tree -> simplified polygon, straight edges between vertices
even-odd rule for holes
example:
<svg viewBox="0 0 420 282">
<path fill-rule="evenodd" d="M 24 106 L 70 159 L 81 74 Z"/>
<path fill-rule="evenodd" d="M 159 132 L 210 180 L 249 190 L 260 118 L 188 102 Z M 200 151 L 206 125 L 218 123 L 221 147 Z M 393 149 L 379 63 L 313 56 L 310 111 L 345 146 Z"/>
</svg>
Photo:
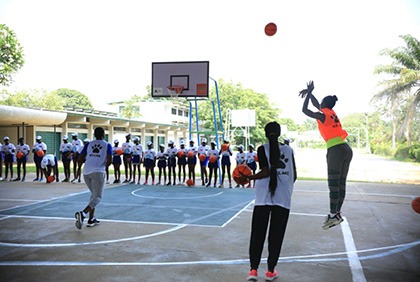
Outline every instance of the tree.
<svg viewBox="0 0 420 282">
<path fill-rule="evenodd" d="M 395 148 L 395 137 L 398 124 L 404 125 L 405 129 L 405 135 L 408 146 L 411 146 L 412 134 L 412 127 L 415 121 L 416 116 L 419 110 L 420 102 L 420 42 L 415 38 L 410 35 L 399 36 L 404 40 L 406 46 L 393 49 L 385 49 L 381 51 L 380 55 L 389 56 L 394 61 L 389 65 L 382 65 L 375 67 L 374 74 L 387 74 L 388 78 L 379 83 L 381 90 L 373 97 L 372 101 L 385 100 L 391 104 L 390 114 L 393 124 L 393 145 Z M 405 117 L 402 123 L 398 123 L 398 119 L 397 114 L 400 108 L 404 108 Z"/>
<path fill-rule="evenodd" d="M 136 118 L 140 116 L 140 111 L 138 103 L 141 99 L 141 97 L 137 95 L 134 95 L 128 100 L 124 102 L 124 107 L 123 107 L 121 112 L 122 116 L 128 119 L 131 119 Z"/>
<path fill-rule="evenodd" d="M 16 72 L 22 67 L 24 63 L 24 59 L 23 48 L 17 39 L 15 33 L 4 24 L 0 24 L 0 84 L 4 86 L 9 86 L 12 82 L 12 75 Z"/>
<path fill-rule="evenodd" d="M 219 97 L 221 105 L 223 124 L 226 128 L 226 122 L 227 110 L 242 109 L 252 109 L 256 110 L 256 126 L 250 128 L 251 143 L 258 144 L 266 141 L 264 127 L 269 121 L 278 120 L 281 111 L 269 100 L 267 94 L 257 93 L 250 89 L 244 89 L 240 83 L 235 84 L 226 82 L 221 79 L 218 82 Z M 211 103 L 199 103 L 199 117 L 200 121 L 204 121 L 204 129 L 210 130 L 214 130 L 213 117 L 213 111 Z M 216 103 L 216 95 L 215 88 L 211 88 L 209 98 Z"/>
<path fill-rule="evenodd" d="M 53 92 L 64 100 L 64 107 L 76 108 L 89 109 L 93 109 L 93 106 L 90 100 L 87 96 L 76 90 L 73 90 L 65 88 L 60 88 Z"/>
</svg>

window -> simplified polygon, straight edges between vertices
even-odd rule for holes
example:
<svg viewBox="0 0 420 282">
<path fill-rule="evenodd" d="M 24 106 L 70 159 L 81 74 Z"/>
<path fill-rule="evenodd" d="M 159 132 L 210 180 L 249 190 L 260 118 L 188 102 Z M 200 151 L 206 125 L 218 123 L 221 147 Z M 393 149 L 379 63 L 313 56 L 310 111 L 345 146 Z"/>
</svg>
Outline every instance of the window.
<svg viewBox="0 0 420 282">
<path fill-rule="evenodd" d="M 174 116 L 175 115 L 177 114 L 177 110 L 175 108 L 171 108 L 171 112 Z"/>
<path fill-rule="evenodd" d="M 178 116 L 183 116 L 183 111 L 182 110 L 178 110 Z"/>
<path fill-rule="evenodd" d="M 189 117 L 189 112 L 187 111 L 185 111 L 184 114 L 185 117 Z"/>
</svg>

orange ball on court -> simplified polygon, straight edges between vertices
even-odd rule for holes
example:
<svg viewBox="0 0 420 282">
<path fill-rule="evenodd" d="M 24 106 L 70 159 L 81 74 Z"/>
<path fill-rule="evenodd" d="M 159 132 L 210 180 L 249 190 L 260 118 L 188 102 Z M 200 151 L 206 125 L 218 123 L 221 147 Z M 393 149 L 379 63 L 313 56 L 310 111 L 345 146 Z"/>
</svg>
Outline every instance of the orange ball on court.
<svg viewBox="0 0 420 282">
<path fill-rule="evenodd" d="M 411 206 L 412 204 L 412 208 L 416 213 L 420 213 L 420 197 L 417 197 L 413 200 L 412 201 Z"/>
<path fill-rule="evenodd" d="M 187 185 L 189 186 L 193 186 L 194 184 L 193 180 L 192 179 L 188 179 L 186 182 Z"/>
<path fill-rule="evenodd" d="M 48 176 L 47 180 L 48 178 L 48 183 L 50 183 L 54 182 L 55 178 L 54 176 Z"/>
</svg>

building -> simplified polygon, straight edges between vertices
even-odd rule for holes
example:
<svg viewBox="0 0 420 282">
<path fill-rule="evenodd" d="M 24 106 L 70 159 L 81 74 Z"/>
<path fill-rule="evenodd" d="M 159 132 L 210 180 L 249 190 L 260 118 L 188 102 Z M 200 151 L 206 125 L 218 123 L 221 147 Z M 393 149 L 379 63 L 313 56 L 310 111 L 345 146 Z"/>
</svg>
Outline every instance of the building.
<svg viewBox="0 0 420 282">
<path fill-rule="evenodd" d="M 47 152 L 55 154 L 60 158 L 59 148 L 63 135 L 67 135 L 71 136 L 71 132 L 77 132 L 81 140 L 88 138 L 92 140 L 94 129 L 99 126 L 104 128 L 106 135 L 105 139 L 111 143 L 115 138 L 119 138 L 121 143 L 125 140 L 124 136 L 128 131 L 134 136 L 138 136 L 144 148 L 149 140 L 153 142 L 155 149 L 157 149 L 159 144 L 166 144 L 170 140 L 174 140 L 177 145 L 181 139 L 186 139 L 189 137 L 188 126 L 188 113 L 184 112 L 188 109 L 181 105 L 174 105 L 169 101 L 147 101 L 140 105 L 142 115 L 136 119 L 126 119 L 119 116 L 119 112 L 109 112 L 97 110 L 91 110 L 71 108 L 67 108 L 62 111 L 53 111 L 42 109 L 31 109 L 0 105 L 0 137 L 9 136 L 11 143 L 17 144 L 19 138 L 24 137 L 26 143 L 32 147 L 35 142 L 35 136 L 41 135 L 48 148 Z M 30 154 L 30 160 L 32 160 L 32 154 Z M 121 105 L 116 104 L 119 109 Z"/>
</svg>

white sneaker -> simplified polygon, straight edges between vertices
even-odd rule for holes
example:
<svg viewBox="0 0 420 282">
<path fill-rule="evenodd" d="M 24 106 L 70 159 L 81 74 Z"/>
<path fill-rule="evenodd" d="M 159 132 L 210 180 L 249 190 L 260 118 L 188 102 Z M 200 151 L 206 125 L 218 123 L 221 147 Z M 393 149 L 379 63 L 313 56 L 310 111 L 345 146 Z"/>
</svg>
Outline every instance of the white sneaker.
<svg viewBox="0 0 420 282">
<path fill-rule="evenodd" d="M 0 177 L 0 181 L 3 181 L 3 177 Z"/>
<path fill-rule="evenodd" d="M 344 220 L 341 217 L 336 214 L 335 216 L 331 217 L 332 216 L 328 214 L 324 223 L 322 227 L 324 229 L 328 229 L 335 226 L 339 225 Z"/>
</svg>

